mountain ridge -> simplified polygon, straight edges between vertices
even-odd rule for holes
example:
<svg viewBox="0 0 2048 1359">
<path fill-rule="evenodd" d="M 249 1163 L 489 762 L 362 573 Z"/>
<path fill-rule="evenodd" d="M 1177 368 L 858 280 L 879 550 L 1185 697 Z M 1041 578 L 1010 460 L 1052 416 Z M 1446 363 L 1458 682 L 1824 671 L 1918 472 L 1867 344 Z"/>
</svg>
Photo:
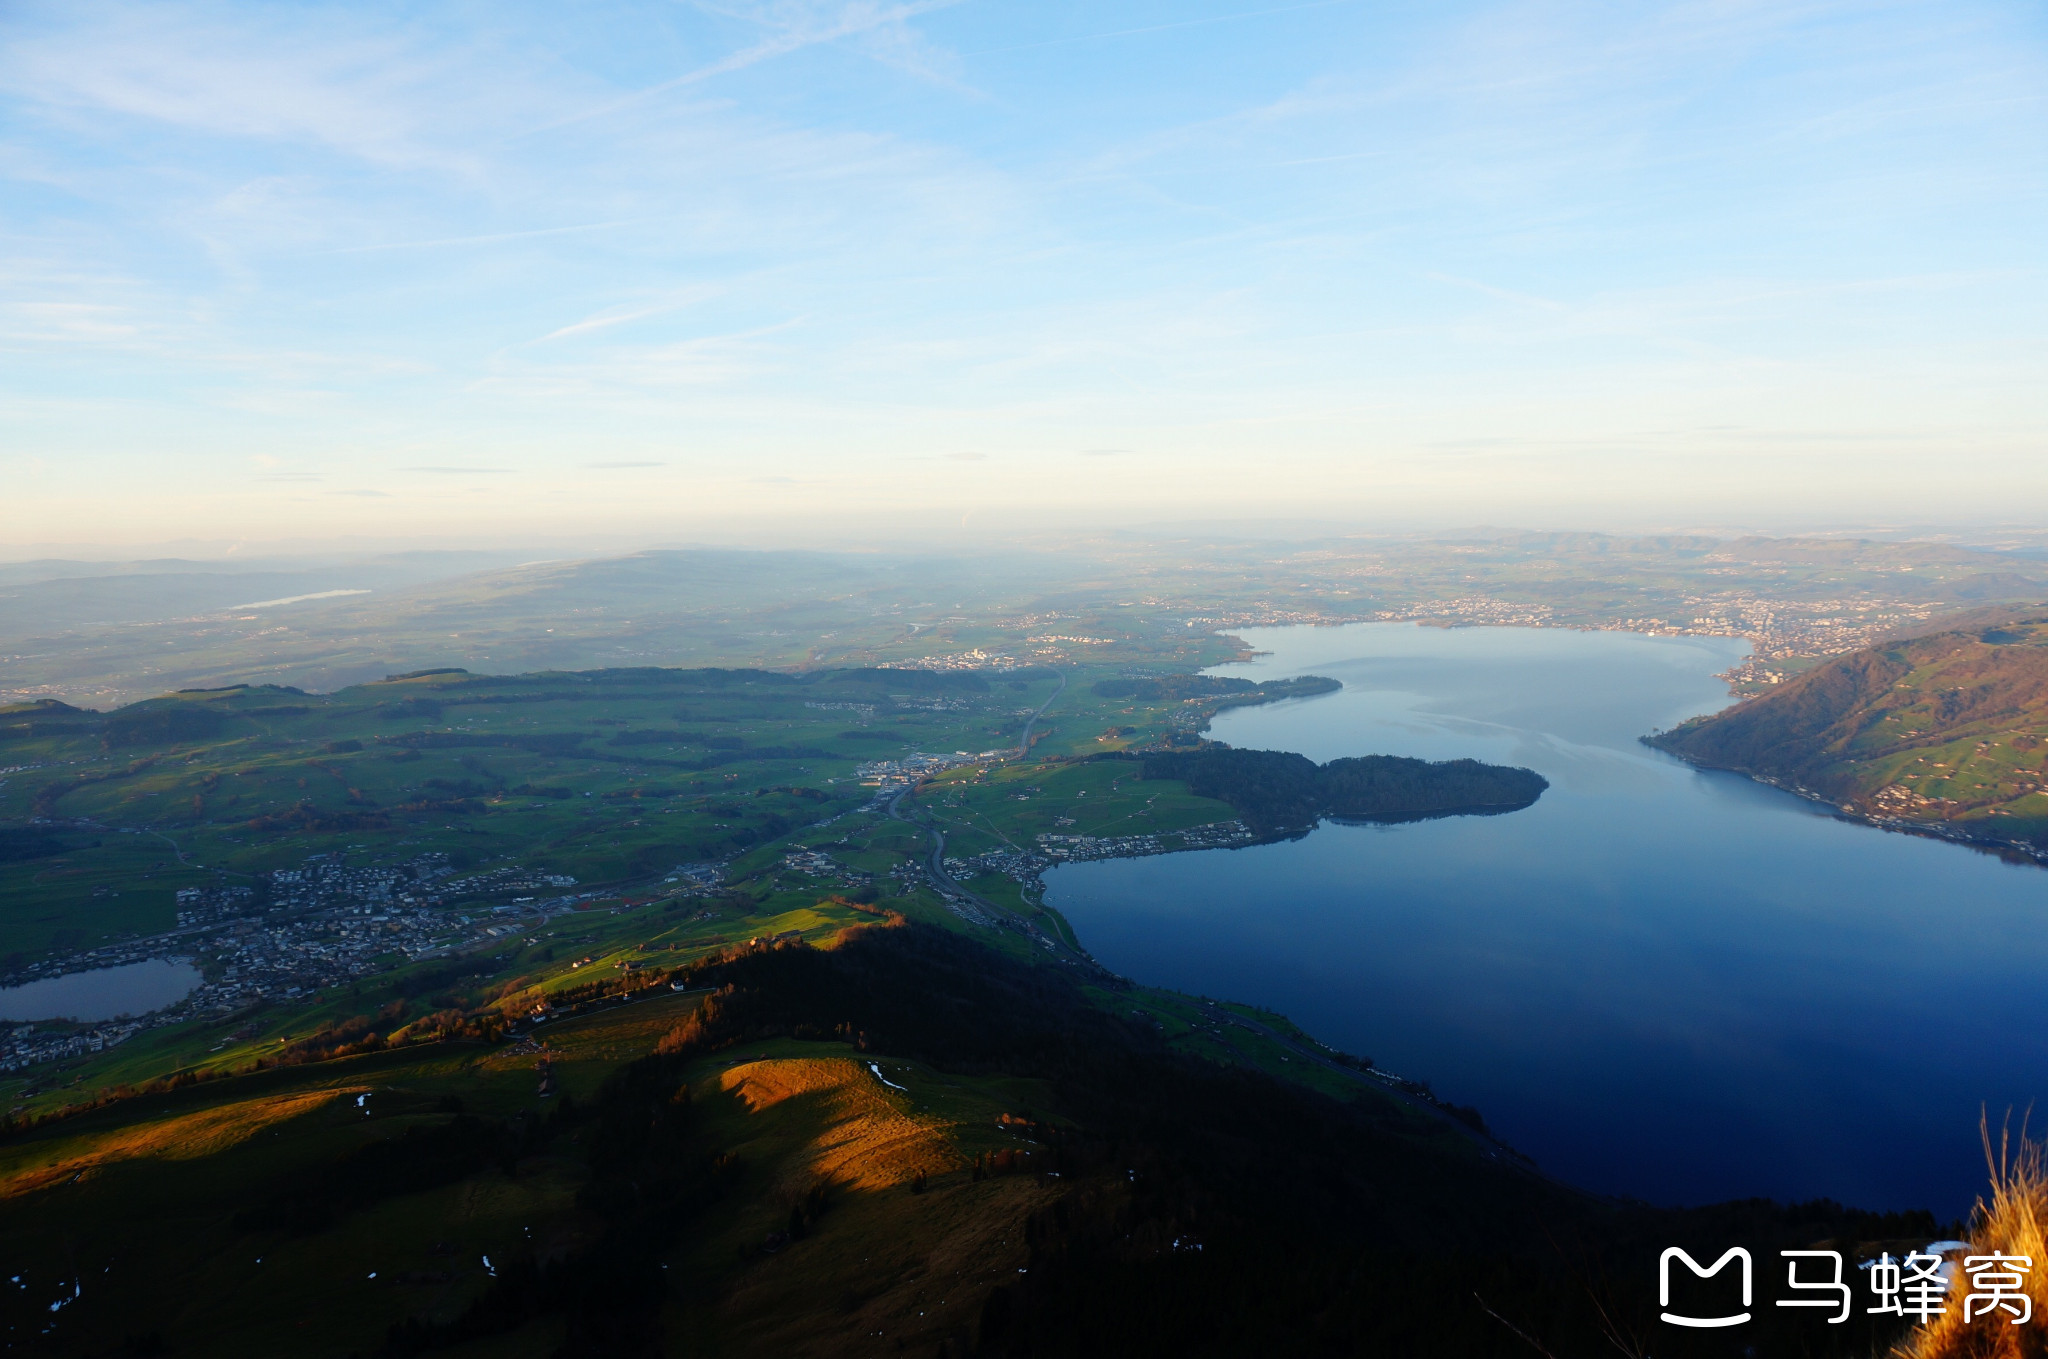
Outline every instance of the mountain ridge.
<svg viewBox="0 0 2048 1359">
<path fill-rule="evenodd" d="M 2048 853 L 2048 606 L 1974 614 L 1967 625 L 1886 642 L 1833 658 L 1772 692 L 1644 740 L 1698 766 L 1742 772 L 1825 800 L 1850 814 L 1888 824 Z"/>
</svg>

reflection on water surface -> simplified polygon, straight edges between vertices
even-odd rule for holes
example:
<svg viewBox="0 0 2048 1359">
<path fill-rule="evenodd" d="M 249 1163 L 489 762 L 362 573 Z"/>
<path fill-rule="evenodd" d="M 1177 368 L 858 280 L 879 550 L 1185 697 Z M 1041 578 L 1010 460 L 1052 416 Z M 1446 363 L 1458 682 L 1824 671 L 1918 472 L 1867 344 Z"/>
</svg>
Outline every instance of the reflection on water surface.
<svg viewBox="0 0 2048 1359">
<path fill-rule="evenodd" d="M 1344 680 L 1341 694 L 1223 713 L 1212 734 L 1235 745 L 1299 751 L 1319 760 L 1377 752 L 1437 758 L 1464 756 L 1533 767 L 1553 784 L 1535 807 L 1514 814 L 1374 826 L 1325 825 L 1299 842 L 1056 867 L 1047 894 L 1104 964 L 1146 982 L 1273 1005 L 1325 1039 L 1480 1108 L 1498 1132 L 1560 1177 L 1599 1190 L 1677 1203 L 1764 1194 L 1962 1213 L 1982 1183 L 1978 1109 L 2025 1108 L 2048 1090 L 2048 872 L 1938 842 L 1840 822 L 1801 800 L 1734 776 L 1699 772 L 1637 743 L 1637 736 L 1730 701 L 1715 674 L 1745 654 L 1739 640 L 1525 629 L 1436 629 L 1392 624 L 1246 631 L 1263 658 L 1222 672 L 1257 677 L 1315 672 Z"/>
</svg>

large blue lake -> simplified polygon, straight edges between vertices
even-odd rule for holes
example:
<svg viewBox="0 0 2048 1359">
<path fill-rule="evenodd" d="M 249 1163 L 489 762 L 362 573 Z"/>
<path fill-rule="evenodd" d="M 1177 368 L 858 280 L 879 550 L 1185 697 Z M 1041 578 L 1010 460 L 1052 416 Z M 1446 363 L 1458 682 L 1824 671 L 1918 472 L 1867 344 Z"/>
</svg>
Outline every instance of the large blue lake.
<svg viewBox="0 0 2048 1359">
<path fill-rule="evenodd" d="M 1530 629 L 1437 629 L 1391 624 L 1244 631 L 1262 658 L 1216 672 L 1262 678 L 1314 672 L 1343 680 L 1342 693 L 1222 714 L 1211 734 L 1236 746 L 1298 751 L 1318 760 L 1369 753 L 1475 758 L 1536 768 L 1552 785 L 1536 806 L 1518 813 L 1381 827 L 1326 824 L 1294 843 L 1062 866 L 1048 874 L 1048 896 L 1102 963 L 1143 982 L 1273 1006 L 1326 1040 L 1481 1109 L 1494 1129 L 1556 1176 L 1592 1189 L 1673 1204 L 1762 1195 L 1963 1213 L 1984 1182 L 1978 1119 L 2048 1097 L 2048 873 L 1942 843 L 1839 821 L 1798 799 L 1735 776 L 1700 772 L 1638 744 L 1638 736 L 1729 702 L 1715 675 L 1747 654 L 1741 641 Z"/>
</svg>

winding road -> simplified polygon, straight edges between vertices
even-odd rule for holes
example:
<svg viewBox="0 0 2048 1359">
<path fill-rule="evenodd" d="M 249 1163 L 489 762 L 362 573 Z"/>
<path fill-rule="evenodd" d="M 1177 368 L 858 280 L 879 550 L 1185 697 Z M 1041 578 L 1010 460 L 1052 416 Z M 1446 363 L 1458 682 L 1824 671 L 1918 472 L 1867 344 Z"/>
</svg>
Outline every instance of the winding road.
<svg viewBox="0 0 2048 1359">
<path fill-rule="evenodd" d="M 905 813 L 904 807 L 915 786 L 904 786 L 892 796 L 885 807 L 892 818 L 927 832 L 932 841 L 926 867 L 930 878 L 942 895 L 971 904 L 987 914 L 993 921 L 1011 926 L 1040 942 L 1068 962 L 1100 970 L 1092 958 L 1055 935 L 1049 935 L 1036 924 L 960 885 L 945 868 L 945 833 L 925 817 Z M 1065 672 L 1058 672 L 1059 684 L 1025 723 L 1014 758 L 1022 758 L 1029 753 L 1032 729 L 1068 684 Z"/>
<path fill-rule="evenodd" d="M 893 818 L 927 832 L 932 841 L 926 868 L 932 883 L 943 896 L 971 904 L 998 925 L 1008 925 L 1039 941 L 1067 961 L 1099 970 L 1099 964 L 1055 935 L 1048 934 L 1035 923 L 959 884 L 945 868 L 945 834 L 938 827 L 922 817 L 905 813 L 904 805 L 914 789 L 906 787 L 896 792 L 887 805 L 888 814 Z"/>
<path fill-rule="evenodd" d="M 1063 693 L 1067 683 L 1067 674 L 1063 671 L 1057 671 L 1058 683 L 1054 690 L 1026 722 L 1020 737 L 1020 744 L 1017 750 L 1017 756 L 1021 758 L 1028 755 L 1032 728 L 1052 704 Z"/>
</svg>

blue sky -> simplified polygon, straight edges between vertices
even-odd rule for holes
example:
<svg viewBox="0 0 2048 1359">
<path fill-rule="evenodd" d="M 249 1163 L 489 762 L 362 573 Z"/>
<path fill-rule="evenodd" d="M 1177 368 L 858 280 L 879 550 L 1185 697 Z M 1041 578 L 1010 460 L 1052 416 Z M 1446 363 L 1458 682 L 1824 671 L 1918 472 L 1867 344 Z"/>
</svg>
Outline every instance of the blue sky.
<svg viewBox="0 0 2048 1359">
<path fill-rule="evenodd" d="M 2048 516 L 2048 19 L 2035 3 L 1131 3 L 903 0 L 544 4 L 65 4 L 0 5 L 0 436 L 10 477 L 0 547 L 608 532 L 686 537 L 779 520 L 1086 522 L 1257 514 L 1571 525 Z"/>
</svg>

